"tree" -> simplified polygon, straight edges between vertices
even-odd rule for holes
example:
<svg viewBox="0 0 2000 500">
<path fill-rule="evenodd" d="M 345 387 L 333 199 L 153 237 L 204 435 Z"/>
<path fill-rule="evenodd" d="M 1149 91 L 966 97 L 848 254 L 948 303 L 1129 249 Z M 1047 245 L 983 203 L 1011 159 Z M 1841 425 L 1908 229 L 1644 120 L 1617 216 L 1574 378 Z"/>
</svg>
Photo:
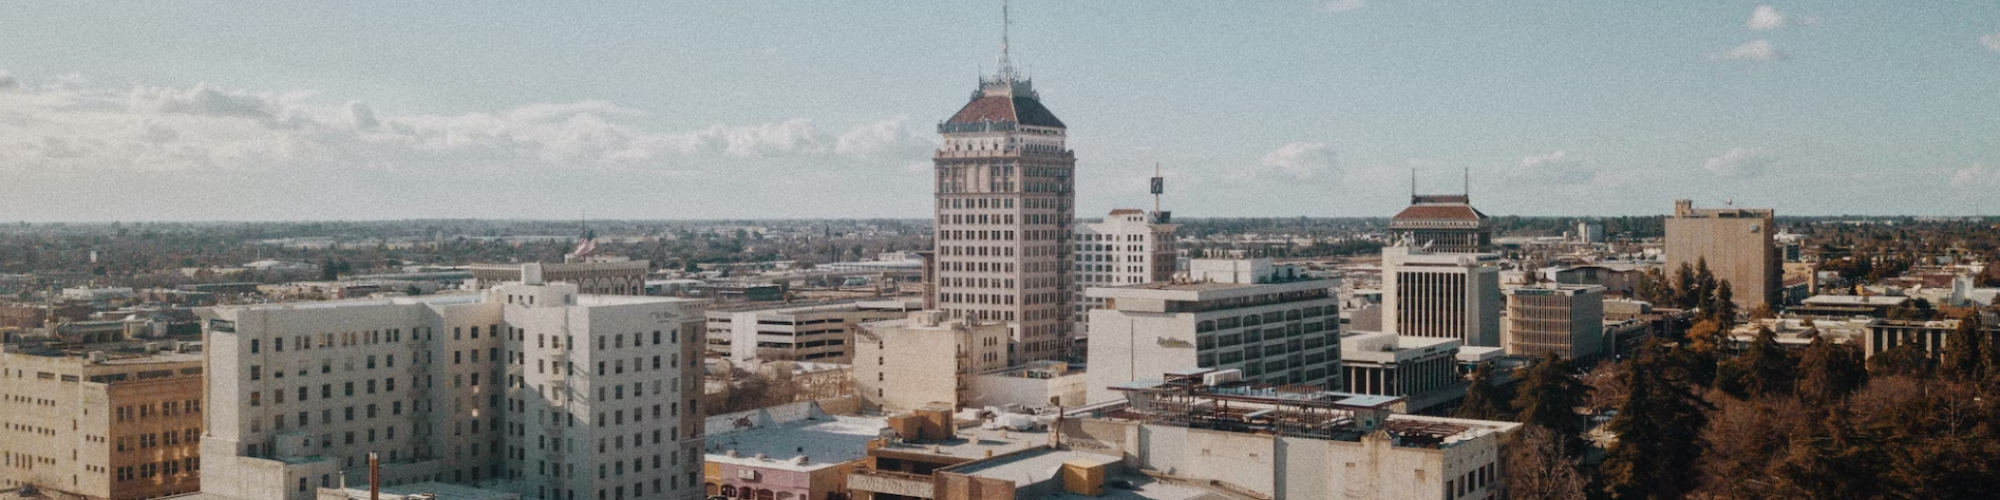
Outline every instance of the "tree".
<svg viewBox="0 0 2000 500">
<path fill-rule="evenodd" d="M 1973 311 L 1961 316 L 1956 327 L 1949 333 L 1946 339 L 1942 364 L 1942 373 L 1948 378 L 1959 381 L 1975 381 L 1981 379 L 1984 373 L 1983 367 L 1984 361 L 1980 349 L 1986 342 L 1981 338 L 1982 332 L 1981 318 L 1979 312 Z"/>
<path fill-rule="evenodd" d="M 1612 499 L 1677 499 L 1695 487 L 1697 476 L 1684 473 L 1694 469 L 1700 456 L 1699 435 L 1706 424 L 1705 407 L 1685 380 L 1671 376 L 1671 349 L 1655 340 L 1642 350 L 1638 359 L 1629 364 L 1626 378 L 1629 394 L 1619 408 L 1619 414 L 1607 424 L 1607 429 L 1617 436 L 1600 468 L 1602 492 Z"/>
<path fill-rule="evenodd" d="M 1736 324 L 1737 308 L 1733 301 L 1733 293 L 1731 283 L 1725 280 L 1719 283 L 1716 289 L 1708 307 L 1703 310 L 1721 324 L 1723 330 L 1729 330 Z"/>
<path fill-rule="evenodd" d="M 1920 378 L 1929 378 L 1933 369 L 1931 359 L 1915 343 L 1908 343 L 1882 351 L 1867 360 L 1873 377 L 1886 376 L 1906 376 Z"/>
<path fill-rule="evenodd" d="M 1522 499 L 1582 500 L 1586 498 L 1586 479 L 1579 469 L 1581 459 L 1566 453 L 1562 437 L 1545 428 L 1529 425 L 1508 439 L 1513 440 L 1505 449 L 1507 467 L 1503 470 L 1509 498 Z"/>
<path fill-rule="evenodd" d="M 1820 406 L 1835 404 L 1867 383 L 1868 373 L 1860 352 L 1852 346 L 1832 342 L 1823 337 L 1814 339 L 1803 355 L 1799 365 L 1799 375 L 1795 392 L 1802 401 Z"/>
<path fill-rule="evenodd" d="M 1755 320 L 1772 319 L 1776 317 L 1775 313 L 1768 304 L 1760 303 L 1753 306 L 1749 313 L 1751 318 Z"/>
<path fill-rule="evenodd" d="M 1581 435 L 1585 428 L 1586 420 L 1574 410 L 1584 405 L 1590 389 L 1582 383 L 1569 363 L 1553 353 L 1548 353 L 1539 361 L 1526 369 L 1513 405 L 1518 410 L 1517 419 L 1523 423 L 1547 428 L 1563 440 L 1566 450 L 1572 453 L 1580 452 L 1583 445 Z"/>
<path fill-rule="evenodd" d="M 1713 319 L 1706 319 L 1698 322 L 1689 329 L 1686 335 L 1691 349 L 1698 352 L 1707 353 L 1715 352 L 1723 346 L 1726 339 L 1727 332 L 1723 331 L 1721 324 Z"/>
<path fill-rule="evenodd" d="M 1456 412 L 1456 417 L 1483 420 L 1503 420 L 1508 418 L 1511 410 L 1507 405 L 1508 400 L 1503 389 L 1492 383 L 1492 371 L 1491 364 L 1480 364 L 1474 371 L 1468 384 L 1466 398 Z"/>
<path fill-rule="evenodd" d="M 1852 432 L 1849 412 L 1845 407 L 1836 405 L 1827 417 L 1791 447 L 1791 452 L 1776 468 L 1779 481 L 1775 485 L 1780 497 L 1792 498 L 1836 500 L 1878 497 L 1883 482 L 1875 477 L 1882 469 L 1878 448 L 1860 439 Z"/>
<path fill-rule="evenodd" d="M 1739 397 L 1754 397 L 1767 398 L 1789 394 L 1794 386 L 1796 364 L 1775 341 L 1775 334 L 1769 328 L 1760 326 L 1747 349 L 1737 357 L 1725 363 L 1724 371 L 1735 378 L 1727 389 Z"/>
<path fill-rule="evenodd" d="M 1694 267 L 1684 261 L 1676 271 L 1673 278 L 1674 282 L 1673 289 L 1676 299 L 1672 305 L 1682 309 L 1692 309 L 1699 301 L 1698 295 L 1700 291 L 1698 287 Z"/>
</svg>

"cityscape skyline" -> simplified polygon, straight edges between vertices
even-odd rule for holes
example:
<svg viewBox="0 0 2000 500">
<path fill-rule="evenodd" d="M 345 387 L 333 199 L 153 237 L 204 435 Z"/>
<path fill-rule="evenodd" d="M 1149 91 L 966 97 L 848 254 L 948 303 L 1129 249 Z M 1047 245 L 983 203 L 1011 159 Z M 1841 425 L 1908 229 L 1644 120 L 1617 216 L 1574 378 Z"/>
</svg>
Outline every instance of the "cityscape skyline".
<svg viewBox="0 0 2000 500">
<path fill-rule="evenodd" d="M 100 5 L 36 5 L 0 24 L 0 185 L 0 220 L 30 222 L 461 218 L 572 219 L 921 218 L 935 131 L 999 54 L 999 9 L 990 4 L 628 5 L 581 12 L 382 5 L 223 9 L 198 2 L 139 10 Z M 1993 215 L 2000 202 L 1983 194 L 2000 185 L 1999 97 L 1979 85 L 2000 76 L 2000 5 L 1965 3 L 1915 11 L 1814 2 L 1642 7 L 1551 2 L 1502 6 L 1446 6 L 1337 0 L 1155 10 L 1128 3 L 1015 5 L 1013 53 L 1074 130 L 1079 213 L 1147 205 L 1145 182 L 1154 163 L 1164 164 L 1168 208 L 1195 217 L 1274 216 L 1386 217 L 1402 205 L 1414 169 L 1423 192 L 1456 192 L 1466 170 L 1477 206 L 1502 215 L 1665 215 L 1677 198 L 1775 208 L 1782 215 Z"/>
</svg>

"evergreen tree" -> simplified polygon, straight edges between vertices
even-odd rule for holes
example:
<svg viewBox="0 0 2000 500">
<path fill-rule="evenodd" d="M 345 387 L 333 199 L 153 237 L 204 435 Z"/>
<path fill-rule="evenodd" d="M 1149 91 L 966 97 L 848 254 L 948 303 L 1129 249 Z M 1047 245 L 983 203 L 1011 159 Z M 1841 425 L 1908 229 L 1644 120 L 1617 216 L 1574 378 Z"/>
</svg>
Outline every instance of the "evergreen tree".
<svg viewBox="0 0 2000 500">
<path fill-rule="evenodd" d="M 1880 447 L 1855 434 L 1849 411 L 1844 405 L 1834 405 L 1826 419 L 1816 424 L 1808 424 L 1809 431 L 1792 445 L 1790 454 L 1775 468 L 1778 478 L 1776 488 L 1788 498 L 1836 500 L 1878 498 L 1883 494 L 1884 481 L 1877 477 L 1883 469 Z"/>
<path fill-rule="evenodd" d="M 1714 275 L 1707 264 L 1704 256 L 1697 260 L 1695 274 L 1695 290 L 1693 306 L 1705 312 L 1711 309 L 1715 292 L 1718 286 Z"/>
<path fill-rule="evenodd" d="M 1490 364 L 1481 364 L 1474 371 L 1468 385 L 1466 398 L 1457 410 L 1455 415 L 1460 418 L 1487 420 L 1506 420 L 1511 412 L 1503 389 L 1492 383 L 1492 369 Z"/>
<path fill-rule="evenodd" d="M 1932 361 L 1925 353 L 1913 343 L 1906 344 L 1885 350 L 1868 359 L 1868 364 L 1871 371 L 1871 377 L 1898 376 L 1908 376 L 1920 378 L 1929 378 L 1932 373 Z"/>
<path fill-rule="evenodd" d="M 1721 281 L 1717 287 L 1709 308 L 1703 312 L 1714 311 L 1709 315 L 1721 324 L 1721 328 L 1725 331 L 1732 329 L 1737 323 L 1737 308 L 1733 301 L 1733 294 L 1732 285 L 1727 281 Z"/>
<path fill-rule="evenodd" d="M 1583 444 L 1581 435 L 1585 428 L 1585 419 L 1574 410 L 1583 405 L 1590 389 L 1581 382 L 1571 365 L 1553 353 L 1549 353 L 1541 360 L 1527 369 L 1519 388 L 1513 406 L 1519 410 L 1517 416 L 1520 422 L 1548 429 L 1564 440 L 1566 451 L 1580 452 Z"/>
<path fill-rule="evenodd" d="M 1943 373 L 1946 377 L 1959 381 L 1976 381 L 1982 378 L 1984 360 L 1980 350 L 1986 342 L 1982 337 L 1981 317 L 1977 311 L 1971 311 L 1961 317 L 1956 327 L 1947 336 L 1942 364 Z"/>
<path fill-rule="evenodd" d="M 1835 404 L 1867 383 L 1868 373 L 1859 351 L 1851 346 L 1832 342 L 1822 337 L 1814 339 L 1800 360 L 1796 393 L 1803 401 L 1821 406 Z"/>
<path fill-rule="evenodd" d="M 1641 499 L 1657 500 L 1678 499 L 1695 487 L 1699 478 L 1686 472 L 1694 469 L 1701 452 L 1699 440 L 1706 421 L 1703 404 L 1684 380 L 1673 377 L 1669 349 L 1657 341 L 1649 344 L 1629 366 L 1627 373 L 1628 396 L 1620 406 L 1618 415 L 1607 424 L 1607 429 L 1617 436 L 1600 467 L 1602 492 L 1614 500 Z"/>
<path fill-rule="evenodd" d="M 1728 363 L 1737 377 L 1741 377 L 1736 384 L 1740 389 L 1739 396 L 1754 396 L 1762 398 L 1770 398 L 1790 393 L 1794 386 L 1796 366 L 1794 360 L 1775 342 L 1775 334 L 1769 328 L 1759 327 L 1753 340 L 1745 351 Z"/>
<path fill-rule="evenodd" d="M 1674 274 L 1674 285 L 1673 289 L 1676 299 L 1671 306 L 1683 309 L 1692 309 L 1699 301 L 1698 296 L 1700 292 L 1696 283 L 1695 269 L 1689 264 L 1684 261 Z"/>
</svg>

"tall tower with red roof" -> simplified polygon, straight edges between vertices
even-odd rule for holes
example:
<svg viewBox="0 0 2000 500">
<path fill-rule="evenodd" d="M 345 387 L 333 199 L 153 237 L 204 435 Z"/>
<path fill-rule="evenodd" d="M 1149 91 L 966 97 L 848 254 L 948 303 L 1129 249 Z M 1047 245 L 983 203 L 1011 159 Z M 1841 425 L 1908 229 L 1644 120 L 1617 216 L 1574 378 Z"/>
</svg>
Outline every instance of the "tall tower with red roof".
<svg viewBox="0 0 2000 500">
<path fill-rule="evenodd" d="M 998 71 L 981 79 L 967 104 L 938 126 L 944 144 L 934 155 L 935 193 L 936 305 L 955 317 L 1005 322 L 1012 326 L 1011 363 L 1065 359 L 1069 351 L 1074 320 L 1069 289 L 1073 278 L 1074 154 L 1066 146 L 1066 125 L 1041 103 L 1030 79 L 1020 77 L 1008 59 L 1004 33 Z"/>
</svg>

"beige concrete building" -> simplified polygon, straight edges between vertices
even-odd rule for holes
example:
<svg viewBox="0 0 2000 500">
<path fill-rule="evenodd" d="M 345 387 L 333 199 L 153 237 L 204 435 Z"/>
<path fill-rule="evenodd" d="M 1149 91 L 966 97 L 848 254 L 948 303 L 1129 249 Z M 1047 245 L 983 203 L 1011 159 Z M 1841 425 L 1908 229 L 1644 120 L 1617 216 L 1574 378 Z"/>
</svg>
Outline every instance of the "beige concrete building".
<svg viewBox="0 0 2000 500">
<path fill-rule="evenodd" d="M 872 301 L 835 301 L 813 304 L 751 304 L 722 309 L 711 309 L 706 312 L 707 348 L 709 352 L 725 355 L 733 361 L 744 362 L 754 359 L 769 361 L 795 361 L 825 363 L 850 363 L 855 332 L 861 323 L 904 318 L 912 311 L 921 308 L 921 302 L 892 299 Z"/>
<path fill-rule="evenodd" d="M 1521 428 L 1519 423 L 1401 415 L 1392 410 L 1400 398 L 1332 392 L 1296 392 L 1281 388 L 1259 388 L 1240 383 L 1216 383 L 1205 373 L 1187 373 L 1121 385 L 1125 404 L 1087 408 L 1091 414 L 1064 426 L 1061 441 L 1076 449 L 1088 449 L 1121 457 L 1131 466 L 1233 493 L 1230 498 L 1301 499 L 1504 499 L 1502 447 L 1505 436 Z"/>
<path fill-rule="evenodd" d="M 1065 359 L 1075 312 L 1071 306 L 1073 277 L 1074 153 L 1066 147 L 1066 125 L 1042 104 L 1030 81 L 1020 77 L 1005 62 L 995 75 L 983 79 L 967 104 L 938 126 L 944 145 L 934 153 L 936 302 L 950 317 L 1009 323 L 1013 328 L 1010 363 Z"/>
<path fill-rule="evenodd" d="M 1384 247 L 1382 251 L 1382 330 L 1405 335 L 1452 338 L 1467 346 L 1499 346 L 1500 314 L 1504 304 L 1499 285 L 1500 274 L 1496 265 L 1498 254 L 1434 253 L 1404 245 Z"/>
<path fill-rule="evenodd" d="M 700 490 L 701 302 L 683 299 L 578 294 L 576 284 L 505 284 L 474 294 L 213 308 L 205 311 L 210 410 L 203 438 L 203 491 L 237 498 L 308 500 L 321 488 L 368 480 L 365 455 L 378 452 L 383 461 L 381 484 L 392 486 L 434 481 L 502 489 L 529 498 L 698 498 Z"/>
<path fill-rule="evenodd" d="M 971 379 L 979 374 L 1007 367 L 1008 326 L 1003 323 L 982 321 L 975 317 L 951 318 L 943 311 L 917 311 L 909 314 L 906 319 L 864 323 L 856 339 L 853 378 L 857 392 L 864 398 L 888 412 L 910 411 L 939 404 L 955 409 L 971 398 Z"/>
<path fill-rule="evenodd" d="M 0 350 L 0 450 L 0 489 L 32 488 L 90 499 L 124 500 L 161 497 L 198 491 L 201 481 L 198 440 L 202 430 L 203 399 L 200 345 L 191 338 L 166 338 L 103 342 L 73 346 L 31 337 L 6 343 Z"/>
<path fill-rule="evenodd" d="M 1309 279 L 1288 266 L 1274 266 L 1267 260 L 1196 259 L 1190 263 L 1191 282 L 1168 282 L 1088 289 L 1087 294 L 1104 300 L 1104 307 L 1090 311 L 1092 337 L 1089 344 L 1087 400 L 1096 403 L 1117 397 L 1109 387 L 1157 374 L 1194 369 L 1236 369 L 1243 379 L 1265 383 L 1338 387 L 1341 381 L 1338 300 L 1332 292 L 1338 281 Z"/>
<path fill-rule="evenodd" d="M 1586 367 L 1604 353 L 1604 287 L 1592 285 L 1537 284 L 1504 290 L 1507 300 L 1507 312 L 1503 336 L 1506 352 L 1509 356 L 1538 358 L 1551 352 L 1567 359 L 1577 360 Z"/>
<path fill-rule="evenodd" d="M 1339 391 L 1357 394 L 1402 397 L 1405 401 L 1393 406 L 1398 412 L 1422 413 L 1463 398 L 1465 394 L 1464 378 L 1459 373 L 1460 343 L 1454 339 L 1397 335 L 1393 333 L 1348 331 L 1340 338 L 1345 385 Z"/>
<path fill-rule="evenodd" d="M 589 256 L 581 259 L 571 258 L 562 263 L 490 264 L 474 264 L 470 266 L 474 288 L 482 290 L 503 284 L 538 278 L 540 282 L 576 284 L 584 295 L 645 295 L 645 277 L 650 269 L 650 261 L 610 257 Z"/>
<path fill-rule="evenodd" d="M 1725 280 L 1731 283 L 1734 301 L 1744 311 L 1761 304 L 1777 305 L 1783 262 L 1774 242 L 1774 211 L 1770 209 L 1723 208 L 1719 209 L 1695 209 L 1691 200 L 1676 200 L 1673 216 L 1664 219 L 1666 271 L 1670 274 L 1684 264 L 1693 266 L 1703 259 L 1718 280 Z"/>
</svg>

